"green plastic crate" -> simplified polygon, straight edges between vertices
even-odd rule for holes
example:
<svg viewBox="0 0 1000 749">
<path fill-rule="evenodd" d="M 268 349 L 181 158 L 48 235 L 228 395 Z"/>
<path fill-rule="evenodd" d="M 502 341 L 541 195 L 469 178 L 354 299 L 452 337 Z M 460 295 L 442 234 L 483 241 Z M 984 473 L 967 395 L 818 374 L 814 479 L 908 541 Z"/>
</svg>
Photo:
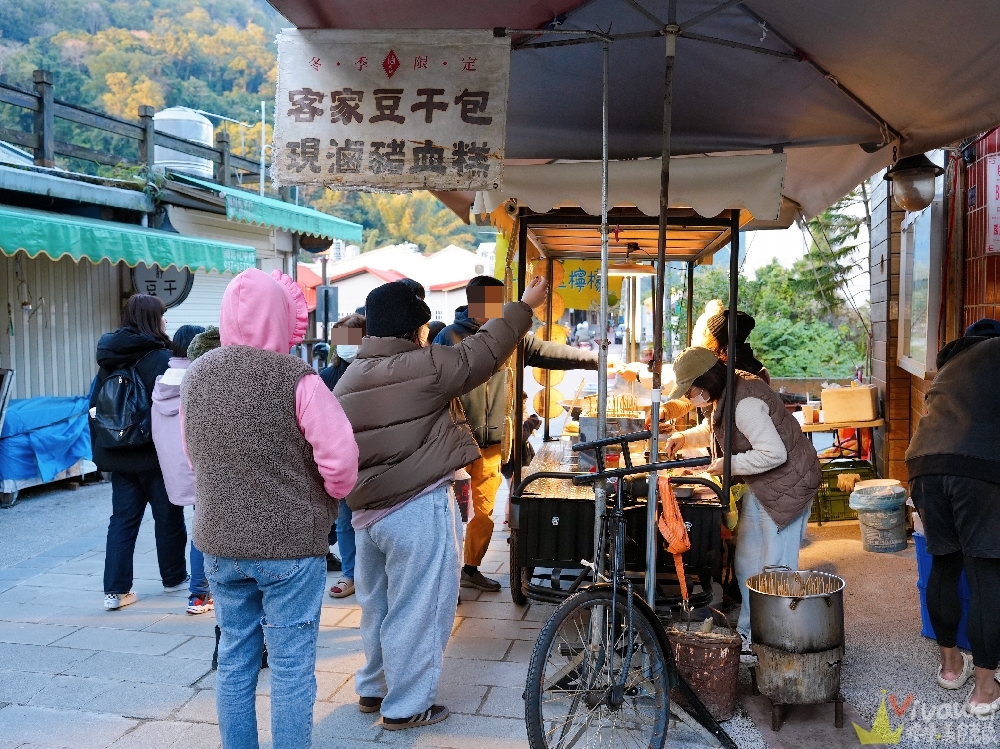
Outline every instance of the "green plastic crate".
<svg viewBox="0 0 1000 749">
<path fill-rule="evenodd" d="M 854 459 L 837 459 L 821 464 L 821 483 L 813 504 L 809 522 L 820 522 L 857 519 L 857 513 L 849 507 L 850 492 L 843 491 L 838 488 L 838 476 L 847 473 L 857 473 L 862 481 L 876 478 L 874 467 L 869 461 Z M 822 505 L 822 518 L 819 514 Z"/>
</svg>

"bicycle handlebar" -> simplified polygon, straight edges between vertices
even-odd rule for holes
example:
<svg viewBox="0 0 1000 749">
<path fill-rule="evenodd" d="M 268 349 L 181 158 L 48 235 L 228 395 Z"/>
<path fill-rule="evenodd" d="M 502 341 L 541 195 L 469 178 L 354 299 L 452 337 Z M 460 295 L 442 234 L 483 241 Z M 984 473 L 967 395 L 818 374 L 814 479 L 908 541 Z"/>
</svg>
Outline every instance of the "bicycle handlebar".
<svg viewBox="0 0 1000 749">
<path fill-rule="evenodd" d="M 647 430 L 615 436 L 593 441 L 576 443 L 572 447 L 572 451 L 578 451 L 589 450 L 610 445 L 623 445 L 632 442 L 651 439 L 652 435 L 651 431 Z"/>
<path fill-rule="evenodd" d="M 659 462 L 608 470 L 599 473 L 571 474 L 574 484 L 580 485 L 611 478 L 619 478 L 641 473 L 647 473 L 675 468 L 697 467 L 711 464 L 711 457 L 702 457 Z"/>
</svg>

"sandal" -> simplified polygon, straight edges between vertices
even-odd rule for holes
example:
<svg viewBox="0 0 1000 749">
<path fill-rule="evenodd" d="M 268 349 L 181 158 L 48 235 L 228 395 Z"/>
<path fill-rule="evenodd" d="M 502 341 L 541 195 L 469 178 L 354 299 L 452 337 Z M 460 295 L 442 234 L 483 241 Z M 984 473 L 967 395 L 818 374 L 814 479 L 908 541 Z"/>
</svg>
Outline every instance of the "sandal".
<svg viewBox="0 0 1000 749">
<path fill-rule="evenodd" d="M 942 675 L 942 667 L 939 666 L 937 677 L 937 684 L 944 689 L 955 690 L 960 688 L 965 685 L 969 678 L 973 676 L 974 672 L 974 668 L 972 656 L 968 653 L 962 652 L 963 664 L 963 670 L 957 679 L 953 680 L 945 679 Z"/>
<path fill-rule="evenodd" d="M 966 714 L 982 719 L 992 716 L 1000 710 L 1000 697 L 990 703 L 972 705 L 971 701 L 971 692 L 969 697 L 964 704 L 963 709 Z M 993 677 L 1000 684 L 1000 677 Z"/>
<path fill-rule="evenodd" d="M 329 595 L 334 598 L 345 598 L 355 593 L 355 585 L 353 580 L 346 578 L 341 578 L 330 588 Z"/>
</svg>

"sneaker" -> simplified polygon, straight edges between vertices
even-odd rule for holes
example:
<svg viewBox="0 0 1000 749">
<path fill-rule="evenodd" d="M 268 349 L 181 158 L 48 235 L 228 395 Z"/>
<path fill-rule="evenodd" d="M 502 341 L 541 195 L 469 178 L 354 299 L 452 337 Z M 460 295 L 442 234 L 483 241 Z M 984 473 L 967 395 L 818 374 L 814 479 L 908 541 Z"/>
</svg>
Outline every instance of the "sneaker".
<svg viewBox="0 0 1000 749">
<path fill-rule="evenodd" d="M 186 576 L 182 581 L 174 585 L 169 586 L 165 585 L 163 587 L 164 593 L 171 593 L 176 592 L 187 589 L 190 583 L 190 576 Z"/>
<path fill-rule="evenodd" d="M 449 709 L 445 706 L 441 705 L 433 705 L 422 713 L 405 718 L 398 719 L 382 718 L 383 727 L 387 730 L 401 730 L 434 724 L 442 721 L 449 717 L 450 713 Z"/>
<path fill-rule="evenodd" d="M 137 601 L 137 595 L 132 591 L 123 594 L 113 593 L 105 593 L 104 606 L 106 610 L 116 610 L 129 605 Z"/>
<path fill-rule="evenodd" d="M 373 713 L 379 711 L 383 702 L 383 698 L 379 697 L 360 697 L 358 703 L 359 711 L 363 713 Z"/>
<path fill-rule="evenodd" d="M 498 581 L 487 578 L 478 570 L 473 574 L 469 574 L 463 569 L 461 576 L 461 587 L 474 588 L 489 592 L 497 592 L 501 590 L 501 586 Z"/>
<path fill-rule="evenodd" d="M 187 614 L 196 615 L 206 613 L 214 609 L 214 601 L 210 595 L 204 597 L 196 595 L 190 595 L 187 608 Z"/>
<path fill-rule="evenodd" d="M 345 598 L 355 593 L 355 585 L 353 580 L 346 578 L 341 578 L 330 588 L 329 595 L 334 598 Z"/>
<path fill-rule="evenodd" d="M 327 572 L 338 572 L 342 571 L 342 563 L 341 559 L 331 552 L 328 552 L 326 556 Z"/>
</svg>

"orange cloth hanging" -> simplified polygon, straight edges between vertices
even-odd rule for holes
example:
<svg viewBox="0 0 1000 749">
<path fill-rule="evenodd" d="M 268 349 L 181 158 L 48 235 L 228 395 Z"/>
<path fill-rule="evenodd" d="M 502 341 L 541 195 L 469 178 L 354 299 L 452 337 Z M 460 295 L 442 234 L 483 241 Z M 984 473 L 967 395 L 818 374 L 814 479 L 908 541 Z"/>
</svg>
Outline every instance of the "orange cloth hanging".
<svg viewBox="0 0 1000 749">
<path fill-rule="evenodd" d="M 686 603 L 688 599 L 688 592 L 682 559 L 682 555 L 690 550 L 691 546 L 686 526 L 680 512 L 679 506 L 668 477 L 659 475 L 657 482 L 657 486 L 661 509 L 661 513 L 657 524 L 660 532 L 667 544 L 667 551 L 672 554 L 681 592 L 682 599 Z"/>
</svg>

